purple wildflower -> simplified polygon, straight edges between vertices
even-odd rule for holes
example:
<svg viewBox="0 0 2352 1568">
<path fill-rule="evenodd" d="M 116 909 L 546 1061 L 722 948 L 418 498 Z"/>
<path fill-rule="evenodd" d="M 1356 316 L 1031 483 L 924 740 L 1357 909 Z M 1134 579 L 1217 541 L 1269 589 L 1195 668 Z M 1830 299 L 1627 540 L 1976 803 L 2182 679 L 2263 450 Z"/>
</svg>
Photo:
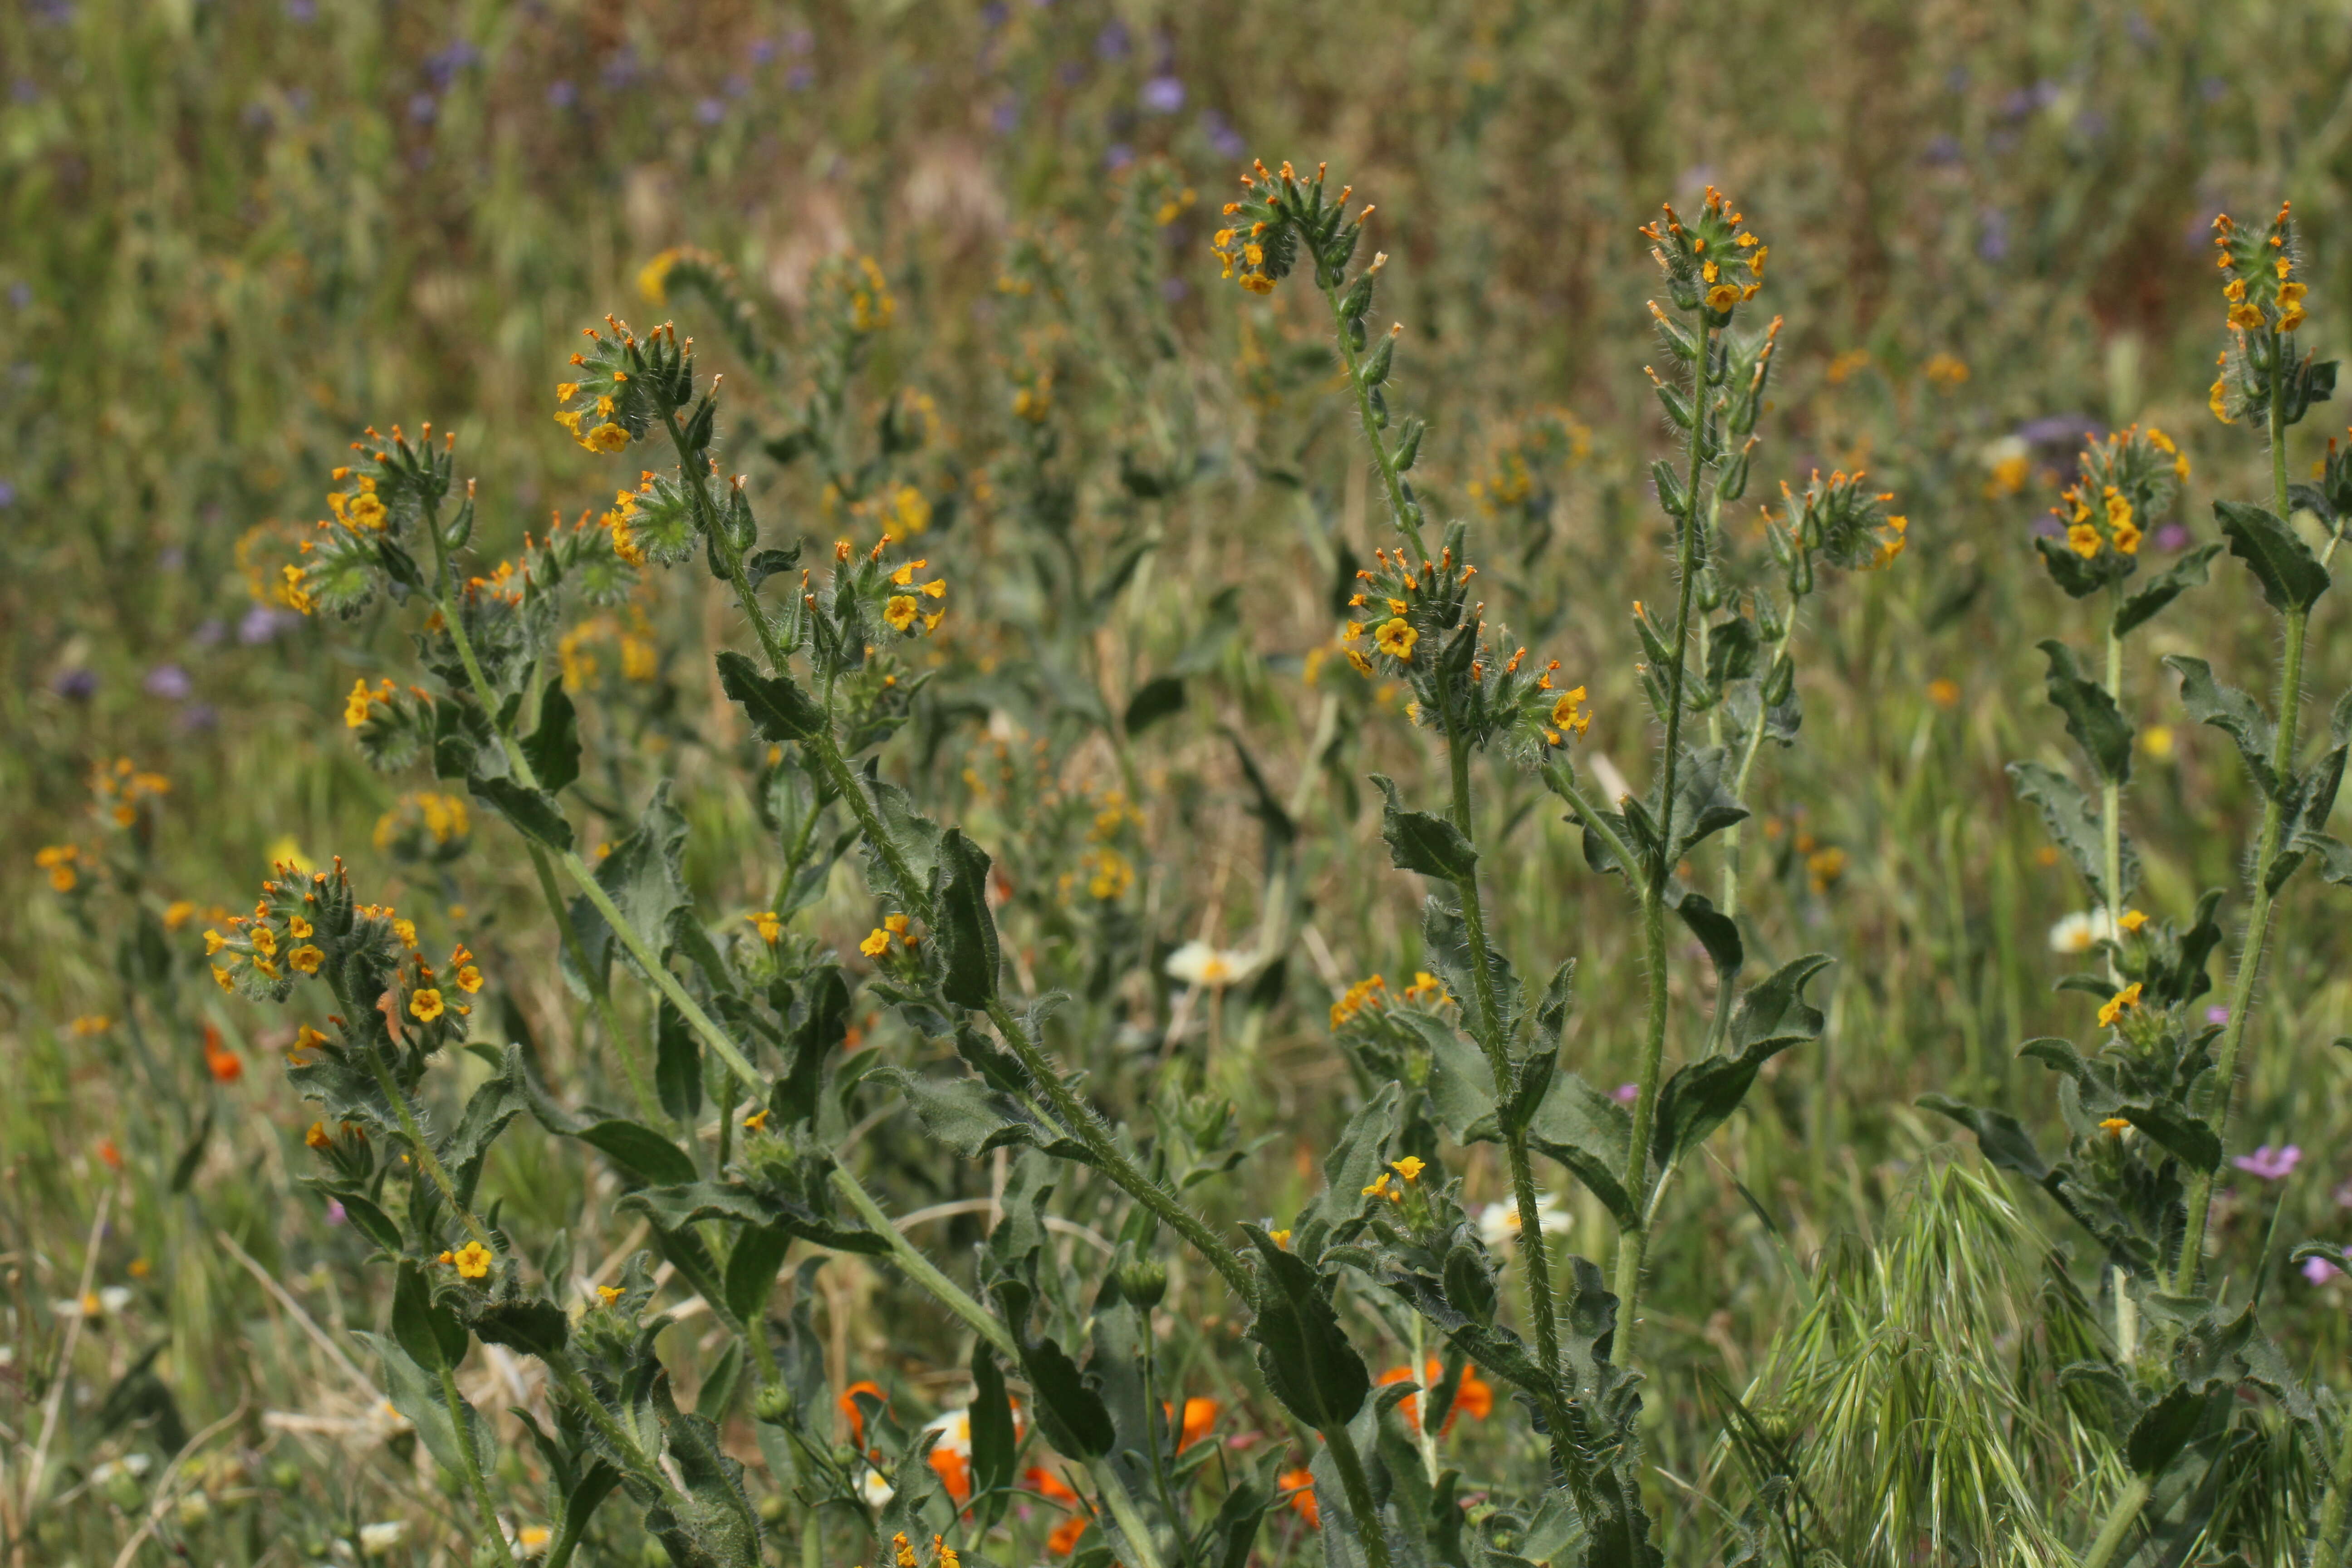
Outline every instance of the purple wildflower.
<svg viewBox="0 0 2352 1568">
<path fill-rule="evenodd" d="M 1639 1084 L 1628 1082 L 1620 1085 L 1613 1092 L 1613 1098 L 1620 1103 L 1631 1104 L 1639 1097 Z"/>
<path fill-rule="evenodd" d="M 166 700 L 177 702 L 186 700 L 193 693 L 193 683 L 186 672 L 175 664 L 165 663 L 155 667 L 149 671 L 142 683 L 143 689 L 150 695 Z"/>
<path fill-rule="evenodd" d="M 788 90 L 795 92 L 805 91 L 813 86 L 815 79 L 813 68 L 803 63 L 793 66 L 787 73 L 785 82 Z"/>
<path fill-rule="evenodd" d="M 59 696 L 77 702 L 89 700 L 96 692 L 100 684 L 98 675 L 89 668 L 77 667 L 61 671 L 52 679 L 52 690 Z"/>
<path fill-rule="evenodd" d="M 1156 113 L 1172 113 L 1181 109 L 1185 100 L 1185 88 L 1181 79 L 1173 75 L 1162 75 L 1151 79 L 1143 88 L 1140 97 L 1141 104 L 1147 111 Z"/>
<path fill-rule="evenodd" d="M 1245 153 L 1247 144 L 1222 113 L 1213 109 L 1203 109 L 1200 118 L 1201 127 L 1213 150 L 1223 157 L 1236 160 Z"/>
<path fill-rule="evenodd" d="M 2005 258 L 2009 250 L 2009 220 L 2007 215 L 1998 209 L 1988 208 L 1979 215 L 1979 233 L 1976 247 L 1979 258 L 1989 262 L 1998 262 Z"/>
<path fill-rule="evenodd" d="M 1096 52 L 1100 58 L 1108 61 L 1122 59 L 1129 53 L 1131 36 L 1124 22 L 1114 19 L 1102 28 L 1096 40 Z"/>
<path fill-rule="evenodd" d="M 346 1212 L 343 1205 L 338 1200 L 331 1199 L 325 1210 L 325 1216 L 328 1224 L 331 1226 L 339 1226 L 346 1223 Z"/>
<path fill-rule="evenodd" d="M 2341 1271 L 2336 1266 L 2321 1258 L 2315 1257 L 2305 1260 L 2301 1271 L 2307 1281 L 2315 1286 L 2325 1284 L 2338 1275 Z"/>
<path fill-rule="evenodd" d="M 549 85 L 546 93 L 546 100 L 550 108 L 561 110 L 573 107 L 578 100 L 578 89 L 575 84 L 568 79 L 560 79 Z"/>
<path fill-rule="evenodd" d="M 2229 1007 L 2225 1005 L 2210 1005 L 2205 1014 L 2206 1022 L 2210 1025 L 2221 1026 L 2228 1024 L 2231 1016 Z"/>
<path fill-rule="evenodd" d="M 723 120 L 725 113 L 725 105 L 720 100 L 713 97 L 704 97 L 698 101 L 695 111 L 697 119 L 705 126 L 716 126 Z"/>
<path fill-rule="evenodd" d="M 0 479 L 0 510 L 13 505 L 16 498 L 16 489 L 13 482 Z"/>
<path fill-rule="evenodd" d="M 412 121 L 423 124 L 429 124 L 436 119 L 437 112 L 437 100 L 430 92 L 420 92 L 412 96 L 408 104 L 408 112 Z"/>
<path fill-rule="evenodd" d="M 1123 142 L 1111 143 L 1105 153 L 1105 167 L 1113 173 L 1125 169 L 1134 162 L 1135 155 L 1132 147 Z"/>
<path fill-rule="evenodd" d="M 2301 1152 L 2298 1146 L 2291 1144 L 2277 1148 L 2266 1144 L 2259 1147 L 2252 1154 L 2235 1157 L 2231 1163 L 2235 1167 L 2265 1181 L 2281 1180 L 2291 1174 L 2300 1161 Z"/>
<path fill-rule="evenodd" d="M 2153 534 L 2151 542 L 2154 548 L 2163 551 L 2176 552 L 2186 548 L 2190 541 L 2189 531 L 2184 524 L 2178 522 L 2163 524 Z"/>
</svg>

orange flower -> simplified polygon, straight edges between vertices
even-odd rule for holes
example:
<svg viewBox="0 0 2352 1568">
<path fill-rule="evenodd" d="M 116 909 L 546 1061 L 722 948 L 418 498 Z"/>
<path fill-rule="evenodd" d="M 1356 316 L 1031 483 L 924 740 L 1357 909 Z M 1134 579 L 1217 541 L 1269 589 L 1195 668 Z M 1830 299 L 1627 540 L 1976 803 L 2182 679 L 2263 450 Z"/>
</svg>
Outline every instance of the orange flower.
<svg viewBox="0 0 2352 1568">
<path fill-rule="evenodd" d="M 1283 1473 L 1277 1479 L 1278 1488 L 1289 1494 L 1286 1500 L 1295 1512 L 1304 1519 L 1310 1529 L 1320 1530 L 1319 1508 L 1314 1495 L 1312 1472 L 1305 1468 L 1296 1468 Z"/>
<path fill-rule="evenodd" d="M 1448 1408 L 1442 1434 L 1450 1433 L 1457 1418 L 1466 1411 L 1474 1419 L 1486 1420 L 1493 1408 L 1493 1390 L 1478 1377 L 1475 1368 L 1465 1366 L 1453 1403 Z M 1424 1388 L 1435 1388 L 1444 1379 L 1443 1363 L 1433 1358 L 1426 1362 L 1425 1372 L 1420 1382 Z M 1413 1374 L 1408 1366 L 1395 1366 L 1380 1374 L 1379 1384 L 1386 1385 L 1411 1380 Z M 1401 1403 L 1400 1413 L 1409 1426 L 1418 1426 L 1417 1395 L 1409 1395 Z"/>
<path fill-rule="evenodd" d="M 1073 1514 L 1057 1525 L 1048 1539 L 1047 1549 L 1055 1556 L 1067 1556 L 1073 1552 L 1091 1521 L 1085 1514 Z"/>
<path fill-rule="evenodd" d="M 1076 1505 L 1079 1500 L 1078 1494 L 1050 1471 L 1039 1467 L 1032 1467 L 1024 1473 L 1022 1479 L 1024 1484 L 1049 1500 L 1067 1505 Z"/>
<path fill-rule="evenodd" d="M 1218 1402 L 1203 1397 L 1192 1397 L 1185 1401 L 1178 1447 L 1179 1452 L 1209 1436 L 1222 1408 Z M 1163 1418 L 1173 1424 L 1175 1416 L 1172 1405 L 1163 1401 Z"/>
<path fill-rule="evenodd" d="M 96 1147 L 96 1152 L 100 1161 L 110 1170 L 120 1172 L 123 1167 L 123 1158 L 118 1148 L 110 1138 L 100 1138 Z"/>
<path fill-rule="evenodd" d="M 859 1381 L 849 1385 L 836 1400 L 836 1405 L 849 1423 L 853 1445 L 862 1447 L 864 1444 L 864 1415 L 856 1396 L 862 1394 L 870 1395 L 877 1401 L 887 1404 L 887 1399 L 879 1384 L 870 1381 Z"/>
<path fill-rule="evenodd" d="M 224 1047 L 219 1029 L 207 1024 L 205 1030 L 203 1047 L 205 1062 L 210 1074 L 216 1082 L 229 1084 L 238 1081 L 242 1074 L 242 1059 Z"/>
<path fill-rule="evenodd" d="M 929 1466 L 937 1472 L 952 1500 L 960 1506 L 970 1499 L 972 1488 L 969 1458 L 963 1453 L 936 1444 L 928 1453 Z"/>
</svg>

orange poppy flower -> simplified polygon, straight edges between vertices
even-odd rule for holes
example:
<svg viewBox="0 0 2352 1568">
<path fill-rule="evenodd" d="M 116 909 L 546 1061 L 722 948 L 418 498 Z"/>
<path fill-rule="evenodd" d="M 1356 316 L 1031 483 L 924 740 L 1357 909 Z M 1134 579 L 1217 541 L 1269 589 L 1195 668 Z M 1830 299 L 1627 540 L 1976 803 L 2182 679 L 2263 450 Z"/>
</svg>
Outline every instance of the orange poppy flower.
<svg viewBox="0 0 2352 1568">
<path fill-rule="evenodd" d="M 1486 1419 L 1493 1407 L 1493 1389 L 1480 1379 L 1475 1367 L 1465 1366 L 1453 1403 L 1448 1409 L 1442 1434 L 1450 1433 L 1457 1418 L 1465 1412 L 1479 1420 Z M 1444 1380 L 1443 1363 L 1433 1358 L 1425 1363 L 1425 1374 L 1419 1380 L 1424 1388 L 1434 1388 Z M 1413 1374 L 1408 1366 L 1393 1366 L 1381 1374 L 1379 1384 L 1385 1385 L 1411 1380 Z M 1409 1395 L 1401 1403 L 1400 1413 L 1409 1426 L 1418 1426 L 1417 1395 Z"/>
<path fill-rule="evenodd" d="M 1203 1397 L 1192 1397 L 1185 1401 L 1178 1447 L 1180 1452 L 1209 1436 L 1222 1409 L 1219 1402 Z M 1175 1416 L 1172 1405 L 1163 1401 L 1163 1418 L 1174 1424 Z"/>
<path fill-rule="evenodd" d="M 940 1477 L 953 1501 L 961 1506 L 970 1499 L 972 1489 L 970 1462 L 965 1455 L 942 1446 L 933 1446 L 928 1456 L 929 1465 Z"/>
<path fill-rule="evenodd" d="M 836 1400 L 837 1406 L 849 1422 L 852 1444 L 862 1447 L 864 1444 L 864 1415 L 856 1397 L 859 1394 L 867 1394 L 887 1405 L 887 1398 L 879 1385 L 872 1381 L 859 1381 L 849 1385 Z"/>
<path fill-rule="evenodd" d="M 1302 1468 L 1284 1472 L 1277 1479 L 1277 1486 L 1288 1494 L 1287 1500 L 1289 1505 L 1307 1523 L 1310 1529 L 1320 1530 L 1319 1508 L 1315 1495 L 1311 1472 Z"/>
<path fill-rule="evenodd" d="M 1049 1500 L 1067 1505 L 1076 1505 L 1079 1500 L 1077 1493 L 1050 1471 L 1039 1467 L 1032 1467 L 1024 1472 L 1022 1479 L 1024 1484 Z"/>
<path fill-rule="evenodd" d="M 1073 1514 L 1056 1526 L 1047 1541 L 1048 1552 L 1056 1556 L 1067 1556 L 1073 1552 L 1091 1521 L 1084 1514 Z"/>
</svg>

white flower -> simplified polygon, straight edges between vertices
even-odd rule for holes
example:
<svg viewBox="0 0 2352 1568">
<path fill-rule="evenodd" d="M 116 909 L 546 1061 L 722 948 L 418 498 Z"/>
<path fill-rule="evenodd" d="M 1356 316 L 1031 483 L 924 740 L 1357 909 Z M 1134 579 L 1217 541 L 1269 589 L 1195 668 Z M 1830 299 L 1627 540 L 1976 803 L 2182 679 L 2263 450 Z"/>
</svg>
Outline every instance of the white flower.
<svg viewBox="0 0 2352 1568">
<path fill-rule="evenodd" d="M 1488 1247 L 1497 1248 L 1517 1240 L 1521 1229 L 1521 1218 L 1515 1202 L 1499 1202 L 1487 1204 L 1478 1212 L 1477 1222 L 1481 1237 Z M 1539 1200 L 1537 1212 L 1539 1226 L 1545 1235 L 1566 1235 L 1572 1227 L 1572 1221 L 1551 1196 L 1546 1195 Z"/>
<path fill-rule="evenodd" d="M 407 1527 L 404 1520 L 364 1524 L 359 1531 L 359 1543 L 362 1556 L 373 1558 L 386 1555 L 403 1542 Z"/>
<path fill-rule="evenodd" d="M 516 1535 L 515 1547 L 525 1559 L 536 1559 L 544 1555 L 551 1543 L 551 1531 L 549 1527 L 541 1525 L 522 1526 Z"/>
<path fill-rule="evenodd" d="M 861 1491 L 866 1501 L 871 1507 L 878 1509 L 887 1504 L 895 1495 L 895 1489 L 878 1471 L 868 1467 L 864 1472 L 860 1482 Z"/>
<path fill-rule="evenodd" d="M 174 1505 L 174 1514 L 177 1522 L 184 1528 L 192 1528 L 203 1522 L 211 1513 L 211 1504 L 207 1494 L 201 1489 L 194 1489 L 179 1498 Z"/>
<path fill-rule="evenodd" d="M 133 1291 L 126 1287 L 116 1285 L 102 1288 L 98 1293 L 102 1310 L 109 1314 L 120 1313 L 132 1302 Z"/>
<path fill-rule="evenodd" d="M 2049 944 L 2052 952 L 2078 956 L 2090 952 L 2099 942 L 2112 939 L 2114 929 L 2105 910 L 2095 910 L 2091 911 L 2069 913 L 2051 928 Z"/>
<path fill-rule="evenodd" d="M 1241 950 L 1221 950 L 1197 940 L 1185 943 L 1170 955 L 1163 968 L 1170 977 L 1192 985 L 1222 989 L 1244 978 L 1253 961 L 1254 954 Z"/>
<path fill-rule="evenodd" d="M 934 1451 L 945 1451 L 968 1458 L 971 1453 L 971 1442 L 970 1413 L 968 1408 L 950 1411 L 927 1423 L 921 1430 L 941 1434 L 934 1447 Z"/>
</svg>

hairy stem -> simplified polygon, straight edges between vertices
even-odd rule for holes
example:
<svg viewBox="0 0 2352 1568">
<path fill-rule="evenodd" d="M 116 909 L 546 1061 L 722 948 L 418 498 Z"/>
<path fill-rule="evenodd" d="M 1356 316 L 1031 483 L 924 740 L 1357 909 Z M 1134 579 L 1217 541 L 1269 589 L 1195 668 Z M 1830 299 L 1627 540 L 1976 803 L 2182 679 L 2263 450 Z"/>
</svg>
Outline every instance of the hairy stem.
<svg viewBox="0 0 2352 1568">
<path fill-rule="evenodd" d="M 485 1533 L 483 1542 L 506 1547 L 505 1533 L 473 1443 L 468 1417 L 471 1414 L 457 1387 L 453 1369 L 445 1362 L 439 1370 L 439 1388 L 455 1431 L 465 1484 L 480 1517 Z M 511 1548 L 505 1552 L 511 1561 Z"/>
<path fill-rule="evenodd" d="M 1323 1433 L 1358 1528 L 1359 1541 L 1370 1568 L 1390 1568 L 1391 1559 L 1385 1534 L 1365 1473 L 1363 1464 L 1348 1426 L 1337 1424 Z"/>
<path fill-rule="evenodd" d="M 2352 1501 L 2352 1420 L 2347 1420 L 2339 1436 L 2339 1447 L 2320 1511 L 2311 1568 L 2341 1568 L 2345 1558 L 2345 1531 L 2348 1501 Z"/>
<path fill-rule="evenodd" d="M 1676 783 L 1690 616 L 1696 583 L 1699 488 L 1706 463 L 1716 334 L 1702 320 L 1696 369 L 1683 508 L 1677 519 L 1677 606 L 1671 643 L 1657 831 L 1662 836 L 1644 867 L 1642 902 L 1648 974 L 1648 1007 L 1623 1184 L 1628 1197 L 1645 1216 L 1650 1208 L 1649 1156 L 1667 1026 L 1668 1002 L 1664 896 L 1673 869 Z M 1636 1309 L 1649 1225 L 1646 1216 L 1638 1226 L 1622 1230 L 1614 1286 L 1620 1305 L 1614 1355 L 1621 1363 L 1629 1363 L 1637 1327 Z"/>
<path fill-rule="evenodd" d="M 2109 979 L 2120 987 L 2123 979 L 2118 966 L 2123 904 L 2120 807 L 2121 784 L 2108 779 L 2102 784 L 2101 808 L 2107 933 L 2110 943 Z M 2105 691 L 2120 709 L 2122 695 L 2122 640 L 2115 630 L 2115 615 L 2120 602 L 2120 580 L 2109 585 L 2107 625 L 2105 638 Z"/>
<path fill-rule="evenodd" d="M 561 940 L 588 989 L 600 1023 L 614 1050 L 639 1110 L 649 1122 L 659 1123 L 667 1120 L 656 1095 L 649 1069 L 635 1040 L 624 1030 L 612 997 L 608 976 L 590 963 L 584 946 L 558 885 L 545 848 L 534 841 L 525 842 L 543 899 L 556 923 Z"/>
<path fill-rule="evenodd" d="M 2219 1098 L 2210 1112 L 2217 1133 L 2226 1138 L 2240 1061 L 2275 903 L 2268 883 L 2280 845 L 2284 816 L 2284 804 L 2274 796 L 2264 799 L 2251 879 L 2252 900 L 2231 984 L 2229 1010 L 2210 1093 Z M 2301 689 L 2308 616 L 2307 609 L 2291 608 L 2284 613 L 2284 633 L 2277 699 L 2278 718 L 2272 759 L 2273 771 L 2283 783 L 2291 778 L 2297 748 Z M 2200 1275 L 2215 1176 L 2210 1172 L 2197 1175 L 2189 1198 L 2187 1222 L 2176 1268 L 2174 1290 L 2181 1294 L 2193 1293 Z M 2268 428 L 2272 446 L 2274 510 L 2283 522 L 2292 517 L 2286 476 L 2282 353 L 2273 351 Z"/>
<path fill-rule="evenodd" d="M 1360 426 L 1373 452 L 1394 523 L 1406 539 L 1417 561 L 1430 558 L 1414 518 L 1407 488 L 1377 419 L 1370 400 L 1373 389 L 1363 384 L 1361 353 L 1353 347 L 1339 311 L 1340 300 L 1337 288 L 1318 257 L 1317 269 L 1319 285 L 1339 327 L 1334 337 L 1355 398 Z"/>
<path fill-rule="evenodd" d="M 1135 1568 L 1161 1568 L 1149 1524 L 1140 1517 L 1125 1486 L 1107 1459 L 1097 1459 L 1090 1466 L 1098 1492 L 1119 1533 L 1136 1559 Z"/>
<path fill-rule="evenodd" d="M 2106 1568 L 2116 1558 L 2136 1523 L 2150 1494 L 2151 1483 L 2147 1479 L 2135 1475 L 2126 1485 L 2081 1563 L 2081 1568 Z"/>
<path fill-rule="evenodd" d="M 1003 1357 L 1018 1363 L 1019 1347 L 1000 1319 L 948 1278 L 920 1250 L 913 1247 L 847 1169 L 836 1165 L 829 1175 L 833 1186 L 853 1210 L 889 1245 L 891 1255 L 900 1268 Z"/>
</svg>

